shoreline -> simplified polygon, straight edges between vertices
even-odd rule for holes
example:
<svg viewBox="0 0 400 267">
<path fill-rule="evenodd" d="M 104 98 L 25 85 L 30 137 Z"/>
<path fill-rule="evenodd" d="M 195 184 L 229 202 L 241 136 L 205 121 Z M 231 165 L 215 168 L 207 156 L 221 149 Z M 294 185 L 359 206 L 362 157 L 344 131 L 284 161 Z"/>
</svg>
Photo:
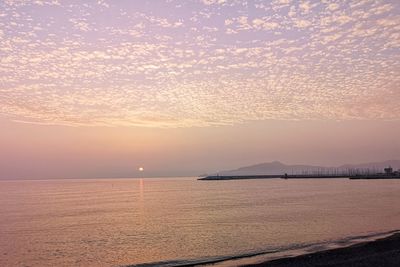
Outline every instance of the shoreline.
<svg viewBox="0 0 400 267">
<path fill-rule="evenodd" d="M 349 246 L 325 250 L 294 256 L 291 256 L 264 261 L 259 263 L 241 264 L 236 266 L 249 267 L 253 266 L 256 267 L 307 267 L 317 266 L 342 267 L 348 266 L 357 267 L 373 267 L 377 266 L 384 267 L 393 267 L 400 266 L 400 233 L 396 232 L 386 237 L 376 239 L 376 240 L 360 242 Z"/>
<path fill-rule="evenodd" d="M 346 237 L 341 239 L 323 242 L 319 242 L 308 244 L 299 244 L 281 249 L 276 248 L 262 251 L 257 251 L 236 255 L 210 257 L 210 258 L 178 260 L 169 260 L 165 261 L 136 264 L 124 265 L 126 267 L 153 267 L 157 266 L 172 267 L 192 267 L 196 266 L 227 267 L 237 266 L 248 267 L 252 266 L 259 267 L 310 267 L 315 266 L 345 267 L 349 266 L 358 267 L 370 267 L 381 266 L 394 267 L 400 266 L 400 230 L 394 230 L 385 232 Z M 357 261 L 361 261 L 360 265 Z"/>
</svg>

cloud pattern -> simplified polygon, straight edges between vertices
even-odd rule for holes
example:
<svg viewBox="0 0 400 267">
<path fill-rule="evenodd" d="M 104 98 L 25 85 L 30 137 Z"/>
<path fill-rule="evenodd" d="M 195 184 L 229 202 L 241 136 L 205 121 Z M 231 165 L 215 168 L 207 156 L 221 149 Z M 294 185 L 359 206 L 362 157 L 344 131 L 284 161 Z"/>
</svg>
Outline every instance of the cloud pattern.
<svg viewBox="0 0 400 267">
<path fill-rule="evenodd" d="M 29 0 L 2 0 L 0 4 L 0 115 L 17 121 L 31 123 L 81 126 L 123 126 L 182 127 L 224 125 L 248 121 L 274 119 L 281 120 L 400 120 L 400 2 L 396 0 L 316 1 L 277 0 L 269 1 L 188 0 L 144 1 L 89 1 Z"/>
</svg>

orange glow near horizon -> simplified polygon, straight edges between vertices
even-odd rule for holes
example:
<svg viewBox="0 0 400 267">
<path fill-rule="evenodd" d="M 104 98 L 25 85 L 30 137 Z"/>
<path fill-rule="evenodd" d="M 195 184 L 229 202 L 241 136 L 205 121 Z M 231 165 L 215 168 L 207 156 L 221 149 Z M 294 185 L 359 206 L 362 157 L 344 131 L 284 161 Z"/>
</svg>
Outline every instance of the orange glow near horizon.
<svg viewBox="0 0 400 267">
<path fill-rule="evenodd" d="M 278 160 L 289 163 L 333 165 L 400 158 L 400 89 L 400 53 L 399 24 L 400 2 L 393 0 L 344 1 L 333 3 L 326 1 L 250 1 L 245 5 L 239 1 L 192 0 L 184 1 L 94 1 L 83 5 L 75 1 L 0 1 L 0 179 L 36 178 L 126 177 L 199 175 L 261 162 Z M 140 170 L 138 164 L 146 166 L 146 171 Z"/>
</svg>

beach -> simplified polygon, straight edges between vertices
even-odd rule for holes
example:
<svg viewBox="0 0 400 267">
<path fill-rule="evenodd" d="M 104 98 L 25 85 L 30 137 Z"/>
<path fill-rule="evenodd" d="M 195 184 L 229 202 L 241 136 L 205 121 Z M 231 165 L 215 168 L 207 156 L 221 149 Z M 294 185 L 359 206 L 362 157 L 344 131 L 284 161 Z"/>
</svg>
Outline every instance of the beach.
<svg viewBox="0 0 400 267">
<path fill-rule="evenodd" d="M 400 233 L 397 233 L 390 236 L 373 241 L 364 242 L 347 247 L 317 252 L 294 257 L 283 258 L 265 262 L 255 264 L 241 265 L 248 267 L 252 266 L 261 267 L 301 267 L 322 266 L 337 267 L 341 266 L 352 267 L 395 267 L 400 266 Z"/>
</svg>

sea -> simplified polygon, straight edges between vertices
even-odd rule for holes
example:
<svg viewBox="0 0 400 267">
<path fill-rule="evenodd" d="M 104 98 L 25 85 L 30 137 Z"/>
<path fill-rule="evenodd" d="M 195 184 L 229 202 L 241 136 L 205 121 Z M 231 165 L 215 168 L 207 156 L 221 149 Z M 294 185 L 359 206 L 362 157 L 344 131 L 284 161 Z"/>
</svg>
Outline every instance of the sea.
<svg viewBox="0 0 400 267">
<path fill-rule="evenodd" d="M 210 181 L 199 181 L 195 177 L 183 178 L 79 179 L 27 180 L 0 180 L 0 266 L 182 266 L 213 263 L 217 266 L 235 266 L 256 260 L 274 258 L 347 245 L 370 238 L 391 233 L 400 229 L 400 180 L 299 179 L 277 179 Z"/>
</svg>

